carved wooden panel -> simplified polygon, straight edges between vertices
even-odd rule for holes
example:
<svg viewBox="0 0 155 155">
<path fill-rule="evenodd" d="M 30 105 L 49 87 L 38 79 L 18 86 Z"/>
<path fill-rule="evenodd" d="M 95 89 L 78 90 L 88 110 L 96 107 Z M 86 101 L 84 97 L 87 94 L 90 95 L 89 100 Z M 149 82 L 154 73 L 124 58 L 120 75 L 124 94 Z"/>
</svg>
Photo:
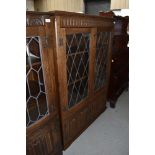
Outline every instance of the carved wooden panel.
<svg viewBox="0 0 155 155">
<path fill-rule="evenodd" d="M 64 131 L 63 130 L 64 136 L 64 141 L 65 145 L 69 144 L 72 140 L 72 139 L 77 137 L 80 132 L 82 132 L 85 127 L 90 123 L 92 119 L 91 118 L 91 106 L 89 105 L 87 106 L 86 106 L 79 110 L 78 112 L 74 113 L 74 115 L 68 119 L 64 121 L 63 127 Z"/>
<path fill-rule="evenodd" d="M 48 123 L 46 124 L 42 127 L 38 129 L 37 128 L 37 132 L 35 131 L 27 135 L 27 155 L 48 155 L 53 154 L 58 151 L 61 150 L 60 135 L 60 133 L 58 129 L 56 129 L 57 123 L 59 123 L 57 119 L 53 120 L 50 121 L 54 123 Z"/>
<path fill-rule="evenodd" d="M 51 140 L 51 135 L 52 134 L 48 133 L 44 135 L 44 137 L 39 138 L 41 137 L 39 137 L 32 142 L 28 144 L 27 145 L 27 155 L 32 154 L 36 155 L 38 154 L 43 155 L 50 154 L 53 150 L 53 142 Z"/>
<path fill-rule="evenodd" d="M 39 14 L 28 13 L 26 17 L 26 24 L 27 28 L 29 26 L 44 26 L 46 21 L 46 19 L 50 19 L 50 15 L 46 14 L 48 13 L 43 13 L 39 15 Z"/>
<path fill-rule="evenodd" d="M 60 26 L 63 28 L 72 27 L 78 28 L 76 27 L 80 28 L 85 27 L 89 28 L 87 27 L 109 27 L 113 26 L 113 23 L 109 23 L 109 21 L 100 20 L 103 18 L 96 18 L 94 23 L 94 18 L 87 17 L 89 18 L 83 17 L 74 16 L 72 17 L 66 16 L 62 18 L 61 17 L 61 21 L 60 25 L 61 24 Z"/>
</svg>

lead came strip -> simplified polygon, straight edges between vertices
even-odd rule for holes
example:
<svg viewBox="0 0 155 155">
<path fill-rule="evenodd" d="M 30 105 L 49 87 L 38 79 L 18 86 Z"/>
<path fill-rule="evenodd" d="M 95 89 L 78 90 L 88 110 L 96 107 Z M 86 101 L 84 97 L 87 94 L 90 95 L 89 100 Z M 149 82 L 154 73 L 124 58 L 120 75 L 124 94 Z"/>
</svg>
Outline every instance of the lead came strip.
<svg viewBox="0 0 155 155">
<path fill-rule="evenodd" d="M 106 70 L 107 58 L 108 50 L 109 34 L 110 36 L 109 32 L 99 32 L 97 33 L 96 50 L 95 67 L 95 79 L 94 84 L 95 82 L 95 89 L 94 87 L 95 91 L 96 91 L 101 88 L 102 88 L 105 83 L 106 77 Z"/>
<path fill-rule="evenodd" d="M 88 33 L 77 33 L 75 34 L 71 34 L 66 36 L 66 40 L 67 40 L 66 44 L 67 60 L 67 76 L 68 82 L 67 80 L 68 88 L 68 104 L 69 108 L 73 107 L 74 105 L 78 103 L 87 96 L 88 92 L 88 84 L 87 86 L 88 79 L 89 65 L 88 67 L 89 61 L 89 46 L 90 34 Z"/>
<path fill-rule="evenodd" d="M 26 92 L 27 100 L 26 105 L 27 103 L 26 110 L 26 126 L 28 127 L 32 124 L 36 122 L 40 119 L 44 117 L 48 114 L 48 110 L 47 99 L 46 93 L 44 89 L 44 81 L 42 69 L 41 58 L 41 54 L 40 37 L 36 36 L 32 36 L 34 37 L 27 37 L 26 39 L 27 43 L 26 46 L 26 57 L 27 61 L 26 68 L 27 68 L 26 75 L 27 88 Z"/>
</svg>

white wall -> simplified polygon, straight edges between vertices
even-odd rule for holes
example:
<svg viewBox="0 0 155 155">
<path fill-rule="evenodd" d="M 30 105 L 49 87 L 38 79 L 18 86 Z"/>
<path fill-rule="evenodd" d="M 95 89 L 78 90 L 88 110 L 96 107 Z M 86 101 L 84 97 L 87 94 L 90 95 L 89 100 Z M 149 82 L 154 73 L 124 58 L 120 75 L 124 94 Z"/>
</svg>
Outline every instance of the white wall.
<svg viewBox="0 0 155 155">
<path fill-rule="evenodd" d="M 129 16 L 129 9 L 122 9 L 117 11 L 113 10 L 112 11 L 116 14 L 114 15 L 123 16 Z"/>
<path fill-rule="evenodd" d="M 29 11 L 34 11 L 34 0 L 26 0 L 26 10 Z"/>
</svg>

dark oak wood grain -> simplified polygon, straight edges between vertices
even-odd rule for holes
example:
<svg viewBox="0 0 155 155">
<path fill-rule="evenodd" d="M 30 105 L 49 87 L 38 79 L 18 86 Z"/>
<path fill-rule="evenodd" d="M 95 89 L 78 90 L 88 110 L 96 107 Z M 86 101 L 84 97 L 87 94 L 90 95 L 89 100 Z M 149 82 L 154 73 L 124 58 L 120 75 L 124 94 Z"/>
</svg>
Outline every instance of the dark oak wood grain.
<svg viewBox="0 0 155 155">
<path fill-rule="evenodd" d="M 35 55 L 39 53 L 39 48 L 40 50 L 40 62 L 35 63 L 31 63 L 33 67 L 26 73 L 28 74 L 33 70 L 33 73 L 37 73 L 37 70 L 32 69 L 39 64 L 41 64 L 42 68 L 42 73 L 43 75 L 38 74 L 38 76 L 33 76 L 36 78 L 29 78 L 29 83 L 30 88 L 35 91 L 35 85 L 32 85 L 31 80 L 38 82 L 43 78 L 44 82 L 46 98 L 42 100 L 39 105 L 39 109 L 41 107 L 40 105 L 46 102 L 48 105 L 47 104 L 48 110 L 48 114 L 43 116 L 42 118 L 37 120 L 32 124 L 27 126 L 26 133 L 26 154 L 29 155 L 62 155 L 62 144 L 60 126 L 60 120 L 58 108 L 58 95 L 57 90 L 55 68 L 53 50 L 52 37 L 51 27 L 50 23 L 46 23 L 45 24 L 44 19 L 49 18 L 43 14 L 40 15 L 36 14 L 27 14 L 27 19 L 29 19 L 29 26 L 27 23 L 26 32 L 26 38 L 31 40 L 32 39 L 36 37 L 39 37 L 39 47 L 33 43 L 33 44 L 29 50 L 27 48 L 27 52 L 30 52 Z M 29 103 L 29 112 L 31 109 L 32 113 L 33 114 L 37 110 L 33 108 L 36 106 L 32 101 L 30 105 Z M 27 64 L 26 66 L 28 69 L 31 65 Z M 29 98 L 33 98 L 35 97 L 31 94 Z M 39 97 L 36 97 L 36 99 L 39 103 Z M 30 59 L 30 55 L 28 55 L 27 59 Z M 30 46 L 31 42 L 28 42 L 29 46 Z M 40 90 L 40 93 L 43 93 L 42 90 Z M 40 19 L 42 19 L 42 23 L 41 21 Z M 27 101 L 27 105 L 28 107 L 28 103 Z M 44 104 L 42 107 L 45 106 Z"/>
<path fill-rule="evenodd" d="M 31 144 L 31 140 L 36 141 L 38 133 L 42 133 L 43 137 L 48 137 L 39 142 L 35 148 L 35 142 L 30 145 L 28 145 L 28 152 L 38 151 L 38 149 L 45 151 L 41 154 L 47 154 L 45 148 L 47 148 L 51 154 L 58 151 L 61 155 L 61 142 L 65 150 L 92 122 L 106 109 L 106 101 L 107 93 L 111 62 L 111 47 L 113 32 L 113 21 L 111 18 L 96 16 L 92 16 L 76 13 L 72 13 L 60 11 L 55 11 L 53 12 L 40 13 L 34 12 L 27 12 L 27 35 L 31 36 L 34 35 L 39 35 L 43 33 L 44 38 L 41 43 L 42 43 L 43 49 L 47 52 L 44 52 L 42 60 L 44 73 L 45 83 L 47 93 L 47 97 L 50 109 L 49 114 L 27 129 L 27 140 L 29 144 Z M 56 137 L 57 142 L 53 141 Z M 29 29 L 34 29 L 29 32 L 28 33 Z M 50 137 L 54 134 L 54 138 Z M 37 34 L 32 31 L 37 31 Z M 39 29 L 41 27 L 44 29 Z M 47 143 L 43 142 L 47 141 Z M 43 139 L 45 138 L 38 138 Z"/>
<path fill-rule="evenodd" d="M 65 150 L 85 129 L 106 109 L 106 99 L 108 84 L 108 80 L 106 80 L 105 84 L 97 91 L 94 90 L 94 82 L 95 74 L 94 76 L 95 68 L 96 44 L 97 36 L 97 32 L 109 32 L 108 45 L 108 49 L 107 51 L 108 55 L 107 60 L 108 58 L 107 64 L 106 71 L 107 78 L 109 77 L 110 61 L 111 45 L 110 47 L 111 41 L 111 36 L 113 32 L 113 24 L 112 19 L 108 18 L 104 18 L 97 16 L 88 16 L 75 13 L 56 12 L 55 15 L 55 24 L 54 22 L 56 41 L 56 48 L 55 52 L 57 64 L 58 83 L 59 91 L 59 98 L 60 110 L 62 130 L 63 140 L 63 146 Z M 67 82 L 67 63 L 68 59 L 66 48 L 67 35 L 76 35 L 76 34 L 80 35 L 81 34 L 89 34 L 90 39 L 89 56 L 88 92 L 87 97 L 86 97 L 70 108 L 68 105 L 69 100 Z M 69 56 L 74 56 L 74 54 L 77 59 L 77 55 L 81 52 L 81 53 L 84 51 L 79 51 L 79 53 L 73 52 L 73 54 L 69 54 Z M 78 81 L 74 81 L 75 83 Z M 75 44 L 77 43 L 72 43 Z"/>
</svg>

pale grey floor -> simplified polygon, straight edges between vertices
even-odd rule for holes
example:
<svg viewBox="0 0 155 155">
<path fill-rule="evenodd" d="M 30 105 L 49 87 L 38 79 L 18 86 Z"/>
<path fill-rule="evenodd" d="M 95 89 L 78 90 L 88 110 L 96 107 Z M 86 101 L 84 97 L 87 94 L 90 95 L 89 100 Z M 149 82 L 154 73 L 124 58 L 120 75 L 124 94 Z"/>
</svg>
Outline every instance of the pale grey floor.
<svg viewBox="0 0 155 155">
<path fill-rule="evenodd" d="M 108 102 L 107 104 L 107 108 L 105 112 L 99 116 L 95 122 L 84 131 L 82 135 L 74 141 L 70 147 L 65 151 L 64 150 L 63 155 L 128 155 L 129 153 L 129 101 L 129 95 L 128 91 L 124 91 L 117 101 L 117 104 L 115 109 L 110 108 Z"/>
</svg>

